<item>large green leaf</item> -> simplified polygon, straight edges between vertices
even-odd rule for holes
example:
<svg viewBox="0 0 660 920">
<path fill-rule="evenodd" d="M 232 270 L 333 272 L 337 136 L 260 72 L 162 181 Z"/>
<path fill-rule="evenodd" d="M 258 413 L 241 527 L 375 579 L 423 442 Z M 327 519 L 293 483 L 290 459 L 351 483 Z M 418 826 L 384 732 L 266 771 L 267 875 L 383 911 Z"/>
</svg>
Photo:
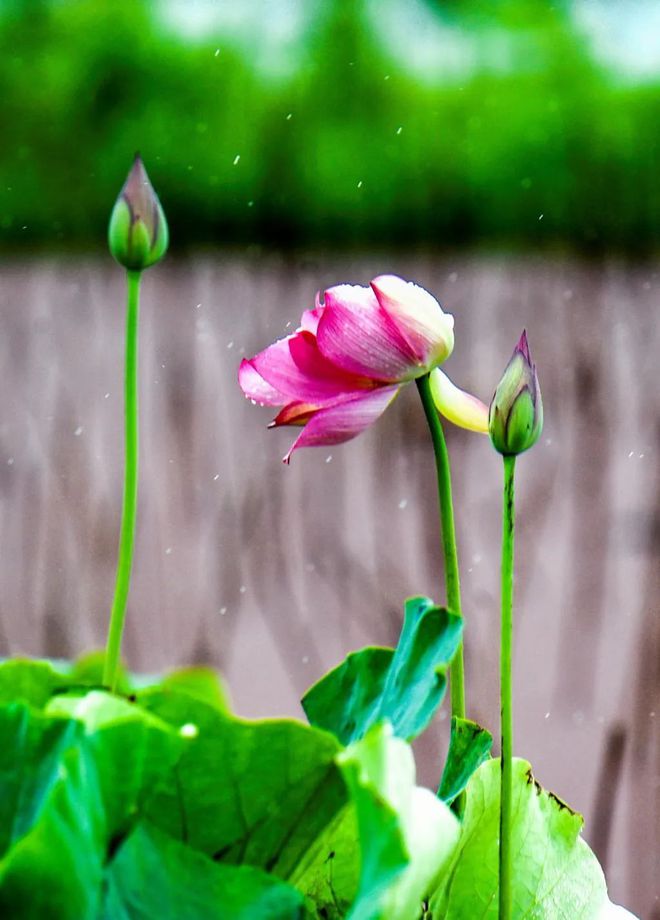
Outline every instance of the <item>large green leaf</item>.
<svg viewBox="0 0 660 920">
<path fill-rule="evenodd" d="M 438 794 L 441 799 L 449 804 L 465 789 L 470 778 L 477 768 L 489 758 L 493 740 L 491 734 L 476 723 L 470 720 L 452 717 L 450 743 Z"/>
<path fill-rule="evenodd" d="M 139 695 L 144 706 L 191 737 L 191 742 L 170 779 L 148 806 L 148 817 L 160 828 L 225 863 L 248 863 L 287 879 L 306 852 L 345 803 L 347 797 L 344 784 L 334 759 L 340 747 L 332 736 L 289 719 L 247 722 L 226 714 L 189 695 L 166 690 L 155 690 Z"/>
<path fill-rule="evenodd" d="M 317 920 L 340 920 L 345 917 L 358 892 L 360 869 L 360 847 L 355 804 L 351 801 L 343 807 L 317 838 L 307 849 L 289 877 L 289 882 L 306 895 L 314 905 Z"/>
<path fill-rule="evenodd" d="M 85 742 L 93 757 L 102 793 L 109 836 L 113 837 L 124 833 L 167 777 L 190 741 L 169 724 L 138 706 L 104 691 L 93 690 L 82 695 L 69 694 L 53 697 L 44 711 L 49 715 L 63 715 L 80 721 L 86 730 Z"/>
<path fill-rule="evenodd" d="M 513 919 L 521 920 L 594 920 L 607 899 L 602 871 L 595 857 L 580 835 L 583 819 L 552 794 L 542 789 L 533 777 L 530 766 L 526 761 L 515 759 L 513 769 L 514 784 L 513 837 L 514 870 L 513 877 Z M 431 900 L 431 916 L 437 920 L 463 920 L 474 917 L 497 920 L 498 912 L 499 807 L 501 774 L 499 760 L 488 760 L 472 776 L 467 788 L 467 802 L 460 843 L 452 868 Z"/>
<path fill-rule="evenodd" d="M 224 712 L 230 712 L 228 692 L 220 676 L 214 669 L 203 666 L 192 666 L 177 669 L 167 674 L 162 681 L 161 686 L 189 694 Z"/>
<path fill-rule="evenodd" d="M 347 916 L 352 920 L 419 920 L 424 899 L 433 889 L 452 855 L 459 837 L 459 824 L 449 808 L 430 791 L 415 785 L 415 766 L 411 748 L 403 740 L 393 737 L 391 726 L 386 722 L 372 727 L 361 741 L 356 742 L 338 756 L 356 809 L 359 833 L 361 870 L 358 895 Z"/>
<path fill-rule="evenodd" d="M 106 877 L 107 893 L 101 920 L 164 920 L 169 917 L 179 920 L 298 920 L 305 916 L 303 896 L 288 884 L 260 870 L 247 866 L 228 866 L 214 862 L 203 854 L 173 839 L 146 823 L 138 825 L 118 850 L 108 868 Z"/>
<path fill-rule="evenodd" d="M 428 598 L 416 597 L 406 601 L 403 629 L 396 649 L 367 648 L 353 654 L 311 688 L 302 700 L 302 705 L 311 724 L 332 731 L 344 745 L 363 737 L 371 726 L 385 719 L 391 723 L 397 736 L 409 740 L 417 736 L 426 728 L 443 697 L 447 683 L 446 672 L 460 642 L 462 630 L 462 619 L 435 605 Z"/>
<path fill-rule="evenodd" d="M 24 659 L 8 659 L 0 663 L 0 704 L 23 701 L 37 708 L 42 708 L 56 691 L 66 686 L 69 682 L 65 674 L 57 670 L 47 661 Z"/>
<path fill-rule="evenodd" d="M 0 916 L 24 918 L 28 920 L 56 917 L 60 920 L 92 920 L 97 914 L 107 833 L 100 786 L 92 755 L 83 742 L 83 727 L 74 721 L 49 718 L 19 703 L 0 708 L 0 826 L 4 844 L 0 868 Z"/>
<path fill-rule="evenodd" d="M 164 773 L 170 773 L 187 741 L 167 723 L 121 699 L 97 690 L 80 696 L 68 694 L 53 697 L 43 713 L 22 704 L 11 704 L 0 709 L 0 916 L 45 917 L 80 920 L 97 916 L 105 860 L 109 849 L 131 828 L 148 798 L 152 796 Z"/>
</svg>

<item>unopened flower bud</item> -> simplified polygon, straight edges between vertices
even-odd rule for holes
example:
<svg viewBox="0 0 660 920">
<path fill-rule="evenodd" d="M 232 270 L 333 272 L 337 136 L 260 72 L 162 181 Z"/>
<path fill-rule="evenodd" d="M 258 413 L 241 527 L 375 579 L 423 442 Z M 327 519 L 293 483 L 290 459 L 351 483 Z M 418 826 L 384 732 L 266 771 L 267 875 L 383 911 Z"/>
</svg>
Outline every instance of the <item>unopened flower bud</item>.
<svg viewBox="0 0 660 920">
<path fill-rule="evenodd" d="M 489 409 L 489 431 L 491 440 L 496 450 L 504 455 L 516 455 L 522 453 L 535 444 L 541 433 L 543 425 L 543 413 L 542 400 L 535 366 L 531 359 L 526 333 L 524 330 L 498 385 Z"/>
<path fill-rule="evenodd" d="M 138 154 L 113 209 L 110 220 L 108 232 L 108 241 L 111 254 L 121 265 L 130 270 L 140 271 L 158 262 L 164 255 L 167 249 L 169 236 L 165 215 L 142 162 Z"/>
</svg>

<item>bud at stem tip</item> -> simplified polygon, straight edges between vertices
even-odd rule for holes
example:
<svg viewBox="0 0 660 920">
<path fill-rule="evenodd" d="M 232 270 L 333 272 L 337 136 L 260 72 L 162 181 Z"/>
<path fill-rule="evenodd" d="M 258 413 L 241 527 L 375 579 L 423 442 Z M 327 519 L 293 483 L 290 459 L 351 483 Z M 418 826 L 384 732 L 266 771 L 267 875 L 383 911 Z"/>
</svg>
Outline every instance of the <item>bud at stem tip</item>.
<svg viewBox="0 0 660 920">
<path fill-rule="evenodd" d="M 169 236 L 165 215 L 139 155 L 136 155 L 133 165 L 112 211 L 108 232 L 108 240 L 110 251 L 117 262 L 129 270 L 140 271 L 158 262 L 164 255 L 167 249 Z"/>
<path fill-rule="evenodd" d="M 534 445 L 540 436 L 543 425 L 543 407 L 536 369 L 532 361 L 526 333 L 524 330 L 510 360 L 498 385 L 489 409 L 489 432 L 493 445 L 498 452 L 506 456 L 512 456 L 522 453 Z"/>
</svg>

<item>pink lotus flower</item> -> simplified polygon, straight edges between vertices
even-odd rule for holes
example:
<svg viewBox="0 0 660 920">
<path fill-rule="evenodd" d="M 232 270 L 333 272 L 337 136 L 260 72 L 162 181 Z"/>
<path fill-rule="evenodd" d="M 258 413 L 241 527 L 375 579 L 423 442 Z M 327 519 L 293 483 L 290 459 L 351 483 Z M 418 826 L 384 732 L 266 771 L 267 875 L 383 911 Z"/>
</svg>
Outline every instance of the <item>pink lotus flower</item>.
<svg viewBox="0 0 660 920">
<path fill-rule="evenodd" d="M 251 359 L 240 362 L 239 383 L 246 396 L 263 405 L 283 407 L 270 426 L 294 425 L 305 426 L 283 460 L 288 463 L 294 450 L 307 446 L 335 445 L 350 440 L 374 423 L 396 397 L 403 385 L 430 372 L 432 391 L 438 410 L 458 426 L 488 433 L 488 409 L 482 402 L 456 387 L 437 367 L 451 354 L 454 345 L 453 316 L 444 312 L 434 297 L 424 289 L 399 277 L 384 275 L 373 280 L 370 287 L 339 285 L 326 290 L 322 304 L 317 296 L 316 307 L 303 313 L 300 328 L 292 335 L 277 341 Z"/>
</svg>

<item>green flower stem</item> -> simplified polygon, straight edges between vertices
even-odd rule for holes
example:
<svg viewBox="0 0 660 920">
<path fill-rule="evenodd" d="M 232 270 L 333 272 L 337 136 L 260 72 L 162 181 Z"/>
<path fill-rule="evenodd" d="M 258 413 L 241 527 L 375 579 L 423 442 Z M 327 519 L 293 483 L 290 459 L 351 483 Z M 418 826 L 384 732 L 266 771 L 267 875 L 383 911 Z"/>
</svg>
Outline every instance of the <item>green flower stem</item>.
<svg viewBox="0 0 660 920">
<path fill-rule="evenodd" d="M 138 346 L 139 300 L 141 272 L 128 270 L 127 275 L 127 300 L 125 368 L 125 470 L 122 514 L 116 580 L 107 641 L 103 679 L 103 684 L 114 692 L 117 685 L 121 645 L 129 590 L 133 555 L 137 505 L 139 429 L 138 408 Z"/>
<path fill-rule="evenodd" d="M 504 455 L 504 465 L 503 519 L 501 570 L 501 784 L 500 819 L 499 886 L 499 920 L 510 920 L 512 913 L 512 872 L 511 835 L 512 813 L 512 758 L 513 736 L 512 690 L 513 599 L 514 535 L 515 514 L 514 487 L 515 455 Z"/>
<path fill-rule="evenodd" d="M 450 464 L 442 425 L 432 396 L 429 375 L 417 379 L 417 385 L 430 431 L 435 455 L 437 473 L 441 528 L 441 535 L 444 560 L 447 603 L 449 610 L 462 617 L 461 595 L 454 520 Z M 450 672 L 451 715 L 465 719 L 465 698 L 463 645 L 462 641 L 452 661 Z"/>
</svg>

